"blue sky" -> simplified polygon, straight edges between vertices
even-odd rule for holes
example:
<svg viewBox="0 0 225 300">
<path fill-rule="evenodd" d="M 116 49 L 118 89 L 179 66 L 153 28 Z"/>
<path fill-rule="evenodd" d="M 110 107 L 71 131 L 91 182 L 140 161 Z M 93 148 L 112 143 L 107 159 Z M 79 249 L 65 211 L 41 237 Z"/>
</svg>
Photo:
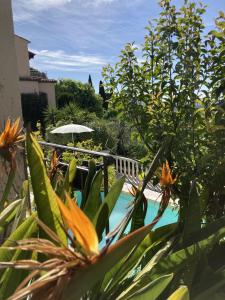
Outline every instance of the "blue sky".
<svg viewBox="0 0 225 300">
<path fill-rule="evenodd" d="M 87 82 L 89 73 L 90 73 L 94 84 L 96 88 L 100 79 L 102 67 L 108 63 L 113 64 L 118 60 L 118 56 L 125 43 L 134 41 L 138 45 L 143 43 L 145 32 L 145 27 L 149 19 L 157 17 L 160 10 L 156 0 L 28 0 L 12 0 L 13 6 L 15 32 L 31 41 L 29 48 L 34 51 L 37 55 L 31 62 L 32 66 L 46 72 L 50 78 L 70 78 Z M 206 0 L 202 1 L 208 6 L 207 12 L 204 18 L 208 31 L 212 28 L 214 21 L 220 10 L 225 11 L 225 0 Z M 182 0 L 174 0 L 175 5 L 181 5 Z"/>
</svg>

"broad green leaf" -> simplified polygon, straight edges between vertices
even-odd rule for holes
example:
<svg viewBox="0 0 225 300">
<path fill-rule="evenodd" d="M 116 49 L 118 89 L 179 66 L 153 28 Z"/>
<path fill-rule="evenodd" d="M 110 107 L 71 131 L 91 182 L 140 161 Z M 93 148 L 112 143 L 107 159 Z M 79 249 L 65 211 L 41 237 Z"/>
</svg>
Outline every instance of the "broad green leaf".
<svg viewBox="0 0 225 300">
<path fill-rule="evenodd" d="M 131 223 L 131 228 L 130 232 L 134 231 L 143 226 L 144 226 L 144 222 L 147 210 L 147 206 L 148 204 L 144 194 L 142 194 L 142 197 L 136 208 L 133 213 Z"/>
<path fill-rule="evenodd" d="M 127 299 L 134 300 L 156 300 L 166 288 L 173 278 L 173 274 L 168 274 L 170 275 L 165 275 L 160 277 L 149 283 L 143 286 L 141 282 L 139 284 L 139 288 L 135 293 L 131 293 L 131 294 L 125 292 L 120 295 L 116 300 L 124 299 L 129 300 Z"/>
<path fill-rule="evenodd" d="M 4 225 L 5 220 L 14 212 L 15 213 L 17 213 L 13 211 L 16 211 L 19 206 L 21 205 L 22 199 L 18 199 L 20 200 L 17 200 L 9 204 L 0 214 L 0 227 L 3 223 Z"/>
<path fill-rule="evenodd" d="M 109 192 L 103 201 L 96 214 L 93 221 L 95 227 L 99 238 L 100 240 L 102 236 L 102 234 L 108 223 L 109 219 L 109 218 L 116 203 L 122 190 L 125 181 L 125 177 L 123 177 L 114 183 Z"/>
<path fill-rule="evenodd" d="M 201 229 L 201 218 L 200 203 L 200 199 L 197 190 L 196 183 L 192 182 L 190 187 L 188 180 L 183 187 L 182 194 L 182 196 L 180 200 L 182 208 L 182 213 L 180 216 L 184 225 L 183 234 L 183 239 L 184 241 L 190 237 L 192 236 L 193 232 L 195 232 Z M 188 195 L 185 194 L 188 192 Z"/>
<path fill-rule="evenodd" d="M 194 112 L 194 115 L 198 114 L 205 111 L 205 108 L 203 107 L 199 108 Z"/>
<path fill-rule="evenodd" d="M 34 196 L 35 203 L 37 208 L 38 218 L 57 234 L 60 239 L 66 244 L 67 242 L 66 236 L 60 224 L 62 221 L 61 215 L 56 201 L 57 196 L 52 187 L 49 179 L 47 173 L 43 160 L 43 153 L 38 143 L 35 139 L 32 134 L 28 134 L 26 142 L 28 163 L 29 165 L 32 185 Z M 43 230 L 40 230 L 40 237 L 45 238 L 49 238 Z"/>
<path fill-rule="evenodd" d="M 86 203 L 84 210 L 85 213 L 89 218 L 92 221 L 98 210 L 101 205 L 100 195 L 101 189 L 102 180 L 103 178 L 102 172 L 100 169 L 95 175 L 92 182 L 91 186 Z"/>
<path fill-rule="evenodd" d="M 167 299 L 170 300 L 190 300 L 189 293 L 187 286 L 181 286 Z"/>
<path fill-rule="evenodd" d="M 61 192 L 61 199 L 64 200 L 65 200 L 65 193 L 71 194 L 71 190 L 72 184 L 74 180 L 76 173 L 76 158 L 72 159 L 67 169 L 67 170 L 64 181 L 62 188 L 63 190 Z"/>
<path fill-rule="evenodd" d="M 217 232 L 206 239 L 201 241 L 186 248 L 171 254 L 166 257 L 162 259 L 154 266 L 148 269 L 151 271 L 143 273 L 143 276 L 140 278 L 141 273 L 137 275 L 138 279 L 141 279 L 142 283 L 146 284 L 165 274 L 172 273 L 177 274 L 180 270 L 185 270 L 195 262 L 197 257 L 199 259 L 202 255 L 208 252 L 214 244 L 218 242 L 220 239 L 224 237 L 225 233 L 225 228 L 222 228 Z"/>
<path fill-rule="evenodd" d="M 223 218 L 218 219 L 213 222 L 208 224 L 204 227 L 197 231 L 192 233 L 192 235 L 186 238 L 185 241 L 183 241 L 178 249 L 181 247 L 183 248 L 188 246 L 192 244 L 202 240 L 213 234 L 218 230 L 224 227 L 225 227 L 225 217 L 221 217 Z"/>
<path fill-rule="evenodd" d="M 114 289 L 114 287 L 118 286 L 119 282 L 126 279 L 129 275 L 138 265 L 142 264 L 142 259 L 147 256 L 149 257 L 151 252 L 151 258 L 157 250 L 162 246 L 168 238 L 173 233 L 175 228 L 176 228 L 176 224 L 170 224 L 150 232 L 143 240 L 140 244 L 127 255 L 122 259 L 107 273 L 105 277 L 102 285 L 102 289 L 106 291 Z"/>
<path fill-rule="evenodd" d="M 18 209 L 16 214 L 15 219 L 13 223 L 12 230 L 13 231 L 19 226 L 26 217 L 26 213 L 27 205 L 29 198 L 29 184 L 28 180 L 27 180 L 23 182 L 23 185 L 21 193 L 21 197 L 23 197 L 21 204 Z"/>
<path fill-rule="evenodd" d="M 225 288 L 225 270 L 223 267 L 223 269 L 213 273 L 208 274 L 208 276 L 199 282 L 198 282 L 196 286 L 193 290 L 192 293 L 194 297 L 195 300 L 203 300 L 213 298 L 216 293 L 220 289 L 224 286 Z"/>
<path fill-rule="evenodd" d="M 83 209 L 85 207 L 88 196 L 90 190 L 91 184 L 96 172 L 96 165 L 94 160 L 90 160 L 89 163 L 89 171 L 86 179 L 84 188 L 82 192 L 82 196 L 81 209 Z"/>
<path fill-rule="evenodd" d="M 1 277 L 0 284 L 0 299 L 4 300 L 11 296 L 18 286 L 22 281 L 28 274 L 28 271 L 23 270 L 19 270 L 11 268 L 7 268 L 4 272 Z M 14 261 L 26 259 L 30 259 L 32 255 L 32 252 L 19 250 L 11 251 L 8 250 L 8 252 L 12 252 L 12 256 L 13 255 L 11 260 Z M 35 220 L 34 222 L 30 224 L 25 233 L 25 234 L 20 238 L 25 239 L 35 236 L 33 235 L 37 233 L 37 226 Z"/>
<path fill-rule="evenodd" d="M 113 245 L 109 247 L 104 255 L 100 257 L 95 263 L 87 267 L 82 269 L 75 274 L 71 280 L 69 284 L 65 290 L 62 299 L 67 300 L 79 299 L 89 290 L 100 280 L 104 277 L 105 273 L 108 271 L 121 259 L 135 246 L 139 244 L 151 230 L 151 226 L 148 225 L 130 234 L 122 239 L 118 241 Z"/>
<path fill-rule="evenodd" d="M 13 184 L 16 173 L 16 171 L 13 167 L 12 169 L 11 167 L 10 172 L 7 179 L 6 185 L 0 200 L 0 210 L 1 212 L 4 206 L 5 201 L 8 200 L 8 197 Z"/>
<path fill-rule="evenodd" d="M 1 261 L 4 262 L 11 261 L 13 257 L 17 250 L 9 251 L 6 247 L 12 246 L 14 241 L 17 241 L 30 237 L 30 234 L 33 234 L 37 228 L 36 222 L 33 215 L 28 218 L 13 232 L 11 234 L 8 238 L 2 245 L 0 248 L 0 263 Z M 0 279 L 2 276 L 3 271 L 1 269 L 0 271 Z M 32 231 L 30 231 L 30 228 L 32 228 Z"/>
</svg>

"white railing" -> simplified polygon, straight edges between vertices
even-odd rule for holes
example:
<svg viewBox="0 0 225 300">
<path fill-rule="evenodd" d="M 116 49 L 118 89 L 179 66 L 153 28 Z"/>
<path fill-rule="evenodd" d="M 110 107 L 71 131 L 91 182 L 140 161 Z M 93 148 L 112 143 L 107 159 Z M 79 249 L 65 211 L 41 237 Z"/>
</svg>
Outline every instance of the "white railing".
<svg viewBox="0 0 225 300">
<path fill-rule="evenodd" d="M 143 172 L 145 173 L 148 171 L 148 167 L 144 169 L 141 163 L 136 160 L 120 156 L 113 156 L 113 157 L 115 160 L 115 166 L 117 174 L 126 176 L 127 180 L 135 185 L 139 185 L 140 181 L 141 181 L 140 178 L 139 174 Z M 147 186 L 150 189 L 154 191 L 160 192 L 161 191 L 159 186 L 153 186 L 153 185 L 150 181 Z"/>
<path fill-rule="evenodd" d="M 107 153 L 103 152 L 99 152 L 73 147 L 69 147 L 64 145 L 52 144 L 54 143 L 39 142 L 42 147 L 52 148 L 55 149 L 59 149 L 62 151 L 70 151 L 74 153 L 78 152 L 79 153 L 84 153 L 90 155 L 94 157 L 102 157 L 103 162 L 104 176 L 104 187 L 106 195 L 108 191 L 108 171 L 107 166 L 112 163 L 108 162 L 113 158 L 115 161 L 115 165 L 116 171 L 118 175 L 125 175 L 128 182 L 129 182 L 137 186 L 141 183 L 140 173 L 148 173 L 148 168 L 144 169 L 142 164 L 139 161 L 124 157 L 111 155 Z M 159 186 L 154 186 L 150 181 L 147 186 L 151 190 L 159 192 L 161 191 Z"/>
<path fill-rule="evenodd" d="M 115 165 L 117 173 L 120 174 L 124 175 L 128 177 L 134 178 L 138 178 L 138 175 L 140 170 L 140 166 L 138 161 L 128 158 L 119 156 L 113 156 L 113 157 L 115 160 Z"/>
</svg>

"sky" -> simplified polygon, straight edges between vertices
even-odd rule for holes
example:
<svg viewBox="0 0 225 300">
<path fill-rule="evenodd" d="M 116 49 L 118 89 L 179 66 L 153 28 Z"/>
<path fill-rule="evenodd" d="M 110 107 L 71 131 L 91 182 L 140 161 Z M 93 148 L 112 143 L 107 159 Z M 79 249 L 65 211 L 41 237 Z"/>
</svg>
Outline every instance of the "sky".
<svg viewBox="0 0 225 300">
<path fill-rule="evenodd" d="M 52 79 L 56 79 L 69 78 L 86 82 L 90 73 L 96 90 L 101 79 L 101 72 L 103 67 L 108 64 L 115 64 L 122 49 L 127 42 L 135 42 L 136 45 L 141 45 L 144 40 L 144 36 L 146 32 L 145 27 L 149 20 L 157 17 L 160 11 L 160 8 L 157 0 L 28 0 L 12 0 L 15 33 L 31 41 L 29 45 L 29 49 L 37 54 L 31 62 L 31 66 L 47 73 L 48 77 Z M 208 7 L 204 19 L 207 31 L 212 29 L 215 19 L 219 11 L 225 11 L 225 0 L 202 0 Z M 173 3 L 178 6 L 182 4 L 183 0 L 174 0 Z"/>
</svg>

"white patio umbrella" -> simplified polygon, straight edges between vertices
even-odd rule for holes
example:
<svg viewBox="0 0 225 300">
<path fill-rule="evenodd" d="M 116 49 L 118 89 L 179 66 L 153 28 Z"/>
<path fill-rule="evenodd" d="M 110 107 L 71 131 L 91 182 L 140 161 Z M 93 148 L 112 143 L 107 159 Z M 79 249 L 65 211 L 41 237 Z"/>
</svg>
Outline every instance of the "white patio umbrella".
<svg viewBox="0 0 225 300">
<path fill-rule="evenodd" d="M 66 124 L 68 125 L 61 126 L 57 128 L 56 128 L 49 133 L 56 134 L 64 134 L 71 133 L 72 135 L 73 143 L 74 141 L 73 134 L 76 133 L 81 133 L 90 132 L 94 131 L 94 130 L 88 127 L 82 125 L 76 124 Z"/>
</svg>

